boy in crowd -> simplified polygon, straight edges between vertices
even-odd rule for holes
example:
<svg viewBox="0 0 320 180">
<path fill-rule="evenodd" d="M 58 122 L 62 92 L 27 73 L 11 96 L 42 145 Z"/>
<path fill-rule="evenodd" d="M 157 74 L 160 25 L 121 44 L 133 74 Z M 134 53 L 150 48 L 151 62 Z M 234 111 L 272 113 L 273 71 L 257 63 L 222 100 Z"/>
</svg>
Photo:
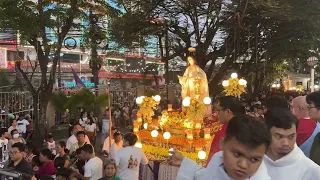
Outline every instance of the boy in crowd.
<svg viewBox="0 0 320 180">
<path fill-rule="evenodd" d="M 117 175 L 120 179 L 125 180 L 138 180 L 139 178 L 139 172 L 140 164 L 144 165 L 148 164 L 148 160 L 142 149 L 139 148 L 134 146 L 139 138 L 133 133 L 126 133 L 123 138 L 124 139 L 123 148 L 116 152 L 115 158 L 116 164 L 118 168 Z"/>
<path fill-rule="evenodd" d="M 217 132 L 211 144 L 210 152 L 208 157 L 207 164 L 209 163 L 212 157 L 215 153 L 220 151 L 220 142 L 225 136 L 228 123 L 236 114 L 245 114 L 245 108 L 237 98 L 233 96 L 226 96 L 220 98 L 216 106 L 216 110 L 218 113 L 218 117 L 221 124 L 223 124 L 222 129 Z"/>
<path fill-rule="evenodd" d="M 225 137 L 221 143 L 221 151 L 214 155 L 206 168 L 199 167 L 196 162 L 184 157 L 179 153 L 175 151 L 169 152 L 173 155 L 169 159 L 169 164 L 175 165 L 180 167 L 176 180 L 228 180 L 232 179 L 237 180 L 270 180 L 267 170 L 263 162 L 264 156 L 271 143 L 271 136 L 269 131 L 265 125 L 251 116 L 240 114 L 233 117 L 229 122 Z"/>
<path fill-rule="evenodd" d="M 320 121 L 320 92 L 316 92 L 309 94 L 306 98 L 308 105 L 309 115 L 312 120 L 314 120 L 319 123 Z M 310 152 L 310 159 L 314 161 L 316 164 L 320 165 L 320 133 L 317 133 L 317 134 L 314 138 L 313 144 L 312 144 Z"/>
<path fill-rule="evenodd" d="M 298 124 L 298 119 L 288 110 L 281 108 L 272 108 L 267 111 L 265 118 L 266 118 L 265 122 L 269 129 L 272 137 L 272 143 L 265 156 L 264 161 L 268 170 L 268 173 L 271 179 L 280 180 L 288 179 L 293 180 L 319 180 L 320 176 L 320 167 L 311 160 L 307 158 L 300 148 L 296 145 L 296 141 Z"/>
</svg>

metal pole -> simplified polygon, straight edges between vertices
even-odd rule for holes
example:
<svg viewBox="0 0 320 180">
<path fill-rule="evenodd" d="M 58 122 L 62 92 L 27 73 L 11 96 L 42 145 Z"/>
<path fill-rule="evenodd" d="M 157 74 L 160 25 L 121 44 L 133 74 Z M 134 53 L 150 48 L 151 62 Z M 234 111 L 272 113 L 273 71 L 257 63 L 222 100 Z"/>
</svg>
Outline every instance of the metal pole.
<svg viewBox="0 0 320 180">
<path fill-rule="evenodd" d="M 315 73 L 315 69 L 313 68 L 311 68 L 311 92 L 314 92 L 315 88 L 314 85 Z"/>
<path fill-rule="evenodd" d="M 113 125 L 112 120 L 112 116 L 111 112 L 112 114 L 111 107 L 111 103 L 110 88 L 110 79 L 107 83 L 108 96 L 108 100 L 109 114 L 109 151 L 111 148 L 111 139 L 113 135 L 112 132 L 112 123 Z"/>
</svg>

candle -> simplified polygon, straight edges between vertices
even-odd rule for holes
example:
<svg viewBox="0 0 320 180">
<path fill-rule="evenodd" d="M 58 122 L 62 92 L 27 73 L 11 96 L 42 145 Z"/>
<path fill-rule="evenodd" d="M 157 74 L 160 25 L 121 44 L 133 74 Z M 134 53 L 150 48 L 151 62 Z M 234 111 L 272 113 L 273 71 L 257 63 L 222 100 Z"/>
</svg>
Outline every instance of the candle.
<svg viewBox="0 0 320 180">
<path fill-rule="evenodd" d="M 197 130 L 201 129 L 201 124 L 199 120 L 198 119 L 195 123 L 195 129 L 197 129 Z"/>
<path fill-rule="evenodd" d="M 134 124 L 134 128 L 133 129 L 134 133 L 137 133 L 139 131 L 139 127 L 138 122 L 135 121 Z"/>
<path fill-rule="evenodd" d="M 137 114 L 137 122 L 140 124 L 142 124 L 142 118 L 140 114 Z"/>
<path fill-rule="evenodd" d="M 188 141 L 189 140 L 193 140 L 193 134 L 192 129 L 187 129 L 186 131 Z"/>
<path fill-rule="evenodd" d="M 210 132 L 210 128 L 205 128 L 204 131 L 204 137 L 206 140 L 210 140 L 211 137 Z"/>
<path fill-rule="evenodd" d="M 172 111 L 172 104 L 168 104 L 168 111 Z"/>
<path fill-rule="evenodd" d="M 158 116 L 158 122 L 159 126 L 162 121 L 162 116 Z"/>
</svg>

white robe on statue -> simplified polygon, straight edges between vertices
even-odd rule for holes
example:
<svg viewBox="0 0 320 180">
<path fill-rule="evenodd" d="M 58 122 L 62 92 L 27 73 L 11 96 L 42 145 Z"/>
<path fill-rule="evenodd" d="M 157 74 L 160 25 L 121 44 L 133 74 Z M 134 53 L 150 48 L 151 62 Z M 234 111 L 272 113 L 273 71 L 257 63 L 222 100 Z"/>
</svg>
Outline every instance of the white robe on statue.
<svg viewBox="0 0 320 180">
<path fill-rule="evenodd" d="M 184 159 L 177 175 L 177 176 L 176 180 L 232 180 L 225 171 L 223 166 L 222 155 L 223 151 L 220 151 L 215 154 L 212 158 L 207 167 L 208 168 L 203 168 L 197 165 L 197 163 L 187 158 L 184 158 Z M 269 176 L 265 165 L 263 161 L 262 163 L 257 171 L 250 179 L 251 180 L 272 180 Z"/>
<path fill-rule="evenodd" d="M 293 150 L 288 154 L 282 158 L 276 161 L 271 160 L 268 156 L 265 155 L 264 161 L 267 167 L 268 171 L 268 173 L 272 179 L 273 180 L 320 180 L 320 167 L 311 160 L 305 156 L 301 149 L 296 145 L 295 145 Z"/>
</svg>

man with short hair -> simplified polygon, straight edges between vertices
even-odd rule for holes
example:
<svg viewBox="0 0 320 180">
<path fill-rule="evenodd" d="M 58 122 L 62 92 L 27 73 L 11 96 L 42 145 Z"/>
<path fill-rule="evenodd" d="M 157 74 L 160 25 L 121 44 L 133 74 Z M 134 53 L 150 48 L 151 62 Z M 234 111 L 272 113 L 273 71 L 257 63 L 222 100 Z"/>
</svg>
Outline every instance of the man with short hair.
<svg viewBox="0 0 320 180">
<path fill-rule="evenodd" d="M 268 169 L 268 173 L 272 179 L 278 180 L 283 180 L 287 179 L 292 180 L 319 180 L 320 176 L 320 167 L 304 155 L 302 151 L 296 144 L 296 139 L 298 124 L 298 119 L 292 114 L 290 110 L 285 109 L 281 108 L 270 108 L 265 115 L 265 122 L 269 129 L 272 137 L 272 141 L 271 145 L 266 154 L 264 161 Z"/>
<path fill-rule="evenodd" d="M 296 143 L 308 158 L 310 155 L 310 150 L 312 145 L 314 141 L 315 136 L 320 132 L 320 124 L 315 121 L 310 119 L 309 114 L 308 104 L 306 100 L 306 96 L 298 96 L 292 100 L 291 110 L 294 115 L 299 119 L 299 125 L 297 131 L 297 139 Z"/>
<path fill-rule="evenodd" d="M 22 173 L 25 175 L 29 175 L 31 178 L 33 174 L 33 171 L 29 163 L 24 159 L 25 149 L 25 145 L 22 143 L 18 142 L 18 143 L 13 144 L 11 149 L 9 153 L 10 154 L 10 158 L 12 162 L 11 163 L 9 166 L 9 167 L 13 167 L 15 172 L 16 171 Z"/>
<path fill-rule="evenodd" d="M 77 143 L 77 139 L 76 135 L 79 131 L 83 131 L 83 129 L 80 124 L 75 124 L 73 127 L 73 135 L 69 137 L 66 144 L 66 148 L 70 150 L 72 144 L 73 144 Z M 87 135 L 85 137 L 85 143 L 86 141 L 89 145 L 90 143 L 90 141 Z"/>
<path fill-rule="evenodd" d="M 253 117 L 247 115 L 239 114 L 232 118 L 229 122 L 225 137 L 221 144 L 221 151 L 214 155 L 206 168 L 202 168 L 195 162 L 183 156 L 178 152 L 174 151 L 170 152 L 172 155 L 169 159 L 169 164 L 180 167 L 176 180 L 229 180 L 233 179 L 238 180 L 271 180 L 268 174 L 266 167 L 263 162 L 264 156 L 271 143 L 271 137 L 270 132 L 265 125 Z"/>
<path fill-rule="evenodd" d="M 108 136 L 104 141 L 102 150 L 105 156 L 109 156 L 110 140 L 110 136 Z M 111 134 L 113 134 L 117 132 L 118 132 L 118 128 L 113 126 L 112 128 L 111 126 Z M 111 137 L 111 146 L 114 142 L 114 139 L 115 138 Z M 121 147 L 123 143 L 123 142 L 124 141 L 119 142 L 121 143 Z"/>
<path fill-rule="evenodd" d="M 117 175 L 120 179 L 125 180 L 138 180 L 139 178 L 139 172 L 140 164 L 144 165 L 148 164 L 148 160 L 145 154 L 142 149 L 139 148 L 134 146 L 139 138 L 135 134 L 131 132 L 130 133 L 126 133 L 123 138 L 124 140 L 123 148 L 118 151 L 115 156 L 116 163 L 118 167 Z"/>
<path fill-rule="evenodd" d="M 113 134 L 114 139 L 114 143 L 112 145 L 110 149 L 110 154 L 108 155 L 110 155 L 109 159 L 115 159 L 116 152 L 121 149 L 123 148 L 122 135 L 122 133 L 118 131 Z"/>
<path fill-rule="evenodd" d="M 245 107 L 242 106 L 241 103 L 236 97 L 232 96 L 227 96 L 219 98 L 218 102 L 216 106 L 216 110 L 218 113 L 218 118 L 221 124 L 223 124 L 222 129 L 220 130 L 216 133 L 211 145 L 210 152 L 208 157 L 207 164 L 209 163 L 212 157 L 215 153 L 220 151 L 220 141 L 224 138 L 228 124 L 229 121 L 237 114 L 245 114 Z"/>
<path fill-rule="evenodd" d="M 8 129 L 6 128 L 1 128 L 0 131 L 0 136 L 1 134 L 0 141 L 0 168 L 4 168 L 7 167 L 8 163 L 9 163 L 9 159 L 8 144 L 8 139 L 10 138 L 10 134 L 8 133 Z"/>
<path fill-rule="evenodd" d="M 306 97 L 306 99 L 308 104 L 309 115 L 311 119 L 317 121 L 319 124 L 320 120 L 320 92 L 314 92 L 310 94 Z M 311 147 L 310 154 L 310 159 L 314 161 L 316 164 L 320 165 L 320 155 L 319 157 L 320 151 L 320 133 L 318 133 L 315 137 L 313 143 Z"/>
<path fill-rule="evenodd" d="M 76 135 L 77 139 L 77 142 L 71 145 L 69 154 L 71 155 L 75 153 L 77 149 L 78 149 L 83 146 L 83 145 L 88 144 L 85 140 L 86 135 L 84 131 L 80 131 L 76 133 L 77 137 Z"/>
<path fill-rule="evenodd" d="M 81 157 L 88 162 L 85 163 L 84 170 L 84 179 L 87 180 L 97 180 L 103 177 L 103 163 L 101 159 L 95 156 L 93 146 L 89 144 L 85 144 L 85 145 L 81 147 Z"/>
</svg>

